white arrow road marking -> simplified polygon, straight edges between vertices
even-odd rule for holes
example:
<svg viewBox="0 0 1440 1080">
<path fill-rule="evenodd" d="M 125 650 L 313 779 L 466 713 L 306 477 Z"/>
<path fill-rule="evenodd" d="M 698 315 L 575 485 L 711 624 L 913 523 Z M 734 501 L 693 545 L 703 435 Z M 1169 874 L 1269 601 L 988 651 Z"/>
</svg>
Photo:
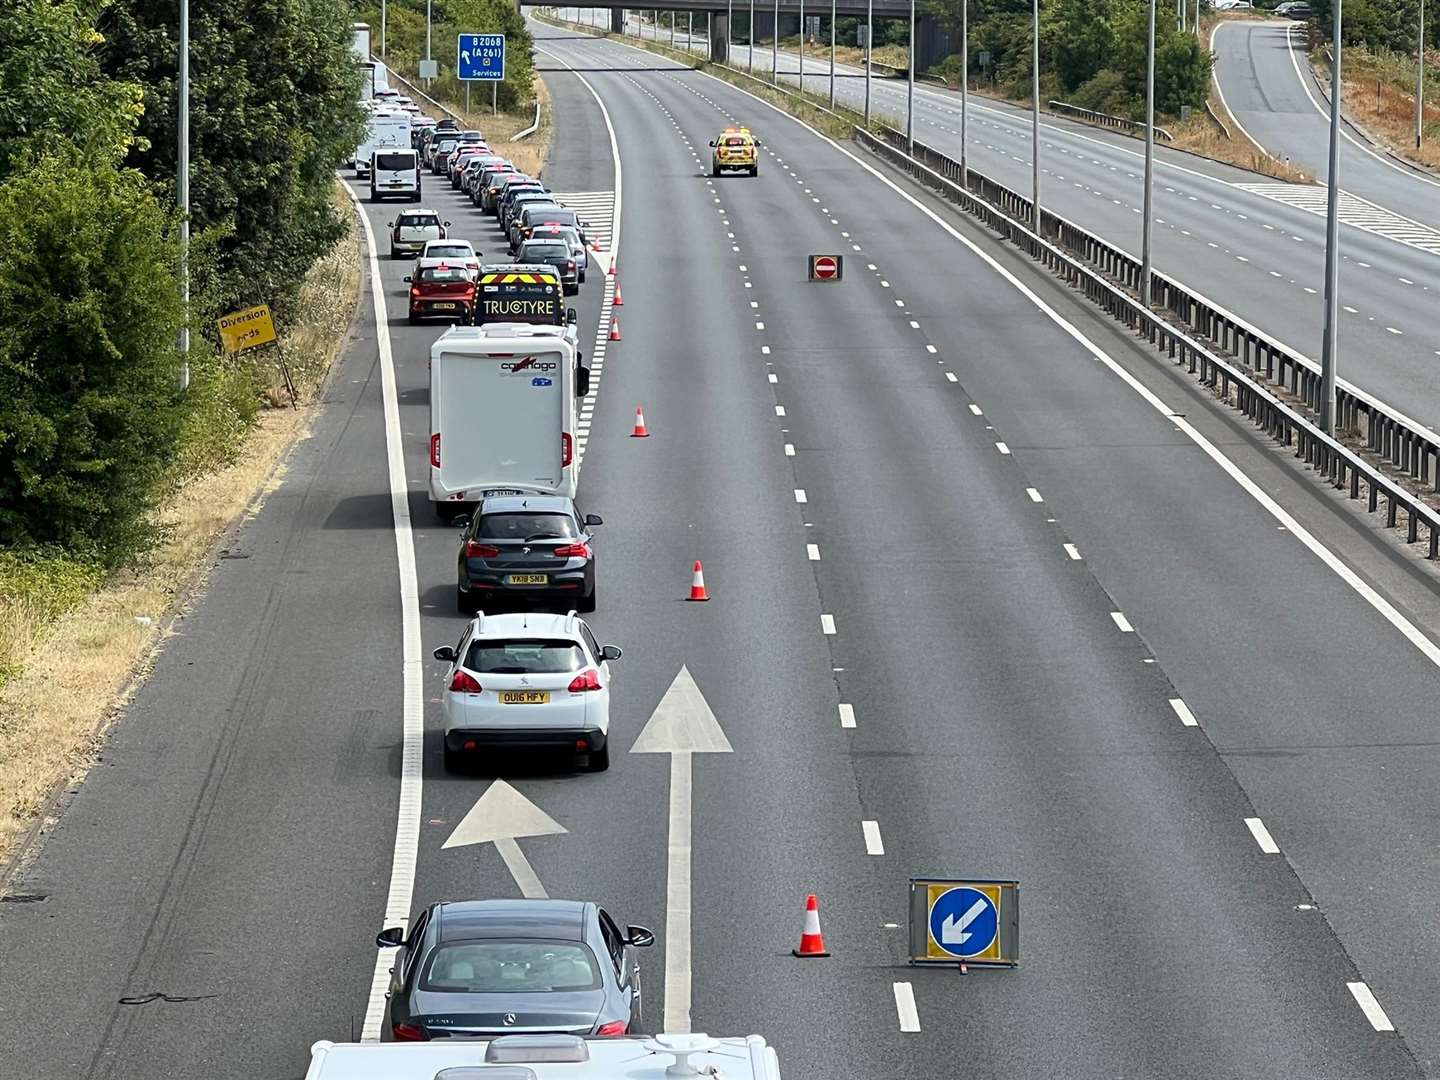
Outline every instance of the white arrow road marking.
<svg viewBox="0 0 1440 1080">
<path fill-rule="evenodd" d="M 697 753 L 729 753 L 733 750 L 711 709 L 687 668 L 683 665 L 632 747 L 630 753 L 666 753 L 671 754 L 668 844 L 664 1032 L 687 1033 L 691 1028 L 691 847 L 692 825 L 692 754 Z"/>
<path fill-rule="evenodd" d="M 511 785 L 502 780 L 496 780 L 477 801 L 443 844 L 442 849 L 493 843 L 524 898 L 547 898 L 548 894 L 518 844 L 518 838 L 563 834 L 567 831 Z"/>
<path fill-rule="evenodd" d="M 964 930 L 990 906 L 984 899 L 976 901 L 964 914 L 957 923 L 953 915 L 946 918 L 943 922 L 941 928 L 941 944 L 963 945 L 973 934 Z"/>
</svg>

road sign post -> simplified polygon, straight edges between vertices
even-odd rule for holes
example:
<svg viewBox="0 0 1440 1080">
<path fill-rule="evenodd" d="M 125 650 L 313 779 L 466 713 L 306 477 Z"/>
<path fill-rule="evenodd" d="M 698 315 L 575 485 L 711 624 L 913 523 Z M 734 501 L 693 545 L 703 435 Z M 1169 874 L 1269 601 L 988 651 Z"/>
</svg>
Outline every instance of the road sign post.
<svg viewBox="0 0 1440 1080">
<path fill-rule="evenodd" d="M 809 255 L 808 260 L 808 278 L 812 281 L 840 281 L 843 276 L 843 255 Z"/>
<path fill-rule="evenodd" d="M 988 967 L 1016 967 L 1019 960 L 1019 918 L 1018 881 L 974 879 L 910 878 L 910 922 L 909 926 L 910 964 L 914 965 L 954 964 Z"/>
</svg>

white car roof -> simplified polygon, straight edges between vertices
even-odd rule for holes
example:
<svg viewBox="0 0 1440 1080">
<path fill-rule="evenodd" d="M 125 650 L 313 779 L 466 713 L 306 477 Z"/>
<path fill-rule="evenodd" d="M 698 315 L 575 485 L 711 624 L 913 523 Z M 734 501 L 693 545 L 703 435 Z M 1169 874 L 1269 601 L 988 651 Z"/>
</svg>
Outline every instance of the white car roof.
<svg viewBox="0 0 1440 1080">
<path fill-rule="evenodd" d="M 580 640 L 580 621 L 578 615 L 573 612 L 563 615 L 546 612 L 520 612 L 489 615 L 479 614 L 473 622 L 476 635 L 486 639 L 538 636 L 559 637 Z"/>
</svg>

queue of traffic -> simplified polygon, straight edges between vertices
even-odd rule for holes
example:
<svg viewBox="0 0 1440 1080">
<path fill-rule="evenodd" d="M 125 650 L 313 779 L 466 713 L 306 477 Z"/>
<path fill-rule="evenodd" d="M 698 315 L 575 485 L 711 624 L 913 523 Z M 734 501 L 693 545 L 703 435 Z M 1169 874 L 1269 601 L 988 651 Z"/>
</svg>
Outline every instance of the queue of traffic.
<svg viewBox="0 0 1440 1080">
<path fill-rule="evenodd" d="M 357 150 L 356 173 L 369 181 L 371 202 L 397 196 L 419 203 L 425 184 L 445 185 L 493 221 L 510 261 L 490 261 L 435 208 L 407 207 L 388 222 L 384 244 L 392 260 L 414 260 L 405 278 L 408 324 L 450 323 L 429 346 L 429 495 L 440 521 L 459 526 L 456 606 L 470 617 L 457 643 L 432 650 L 447 667 L 440 699 L 446 772 L 493 765 L 499 754 L 559 754 L 594 773 L 608 769 L 611 666 L 622 650 L 601 644 L 579 613 L 596 609 L 594 531 L 603 521 L 576 508 L 578 404 L 590 391 L 590 370 L 579 345 L 577 312 L 563 301 L 581 290 L 590 258 L 589 226 L 540 182 L 490 150 L 480 130 L 463 130 L 456 121 L 416 122 L 404 131 L 393 103 L 372 104 L 371 142 Z M 687 1032 L 644 1036 L 639 951 L 656 943 L 650 929 L 617 921 L 596 902 L 548 899 L 476 899 L 429 904 L 408 926 L 382 930 L 376 946 L 393 950 L 381 1043 L 315 1043 L 306 1080 L 430 1080 L 437 1077 L 550 1080 L 582 1074 L 612 1080 L 699 1076 L 779 1080 L 777 1054 L 759 1037 L 717 1039 Z"/>
</svg>

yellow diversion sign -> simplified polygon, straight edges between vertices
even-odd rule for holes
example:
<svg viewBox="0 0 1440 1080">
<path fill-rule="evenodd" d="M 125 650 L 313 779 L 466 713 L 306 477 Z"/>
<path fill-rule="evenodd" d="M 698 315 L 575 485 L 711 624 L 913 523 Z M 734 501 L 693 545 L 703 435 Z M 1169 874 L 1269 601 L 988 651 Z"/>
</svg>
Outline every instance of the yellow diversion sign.
<svg viewBox="0 0 1440 1080">
<path fill-rule="evenodd" d="M 228 353 L 235 353 L 254 347 L 275 342 L 277 338 L 268 306 L 263 304 L 219 317 L 217 324 L 223 346 Z"/>
</svg>

